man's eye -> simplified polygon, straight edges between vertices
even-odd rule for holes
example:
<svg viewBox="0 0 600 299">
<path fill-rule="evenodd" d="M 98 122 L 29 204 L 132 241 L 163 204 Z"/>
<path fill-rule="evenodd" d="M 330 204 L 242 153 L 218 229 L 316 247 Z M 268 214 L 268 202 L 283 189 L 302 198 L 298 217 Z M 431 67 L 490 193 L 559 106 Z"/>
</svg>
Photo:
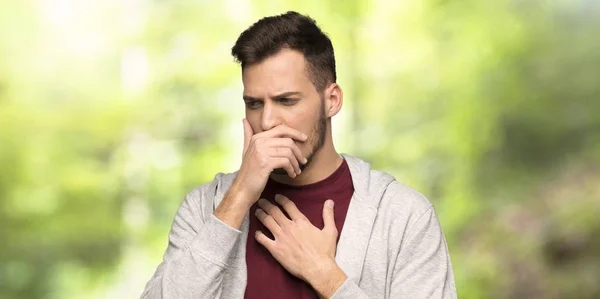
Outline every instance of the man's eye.
<svg viewBox="0 0 600 299">
<path fill-rule="evenodd" d="M 260 107 L 261 103 L 260 101 L 247 101 L 246 103 L 246 107 L 250 109 L 255 109 Z"/>
<path fill-rule="evenodd" d="M 279 98 L 279 102 L 285 105 L 294 105 L 292 104 L 296 103 L 296 100 L 287 98 L 281 98 L 280 100 Z"/>
</svg>

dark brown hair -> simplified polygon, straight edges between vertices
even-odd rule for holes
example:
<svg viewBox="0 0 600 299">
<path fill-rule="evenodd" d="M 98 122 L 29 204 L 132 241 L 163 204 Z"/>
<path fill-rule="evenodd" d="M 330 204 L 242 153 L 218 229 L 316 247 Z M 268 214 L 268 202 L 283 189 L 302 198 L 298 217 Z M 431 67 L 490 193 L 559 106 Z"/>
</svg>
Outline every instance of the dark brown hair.
<svg viewBox="0 0 600 299">
<path fill-rule="evenodd" d="M 325 33 L 323 33 L 314 20 L 296 12 L 290 11 L 285 14 L 263 18 L 241 33 L 232 49 L 232 54 L 236 61 L 241 64 L 242 70 L 247 66 L 258 63 L 275 54 L 284 48 L 296 50 L 303 54 L 307 65 L 308 76 L 319 93 L 326 88 L 328 83 L 336 83 L 335 61 L 332 43 Z"/>
</svg>

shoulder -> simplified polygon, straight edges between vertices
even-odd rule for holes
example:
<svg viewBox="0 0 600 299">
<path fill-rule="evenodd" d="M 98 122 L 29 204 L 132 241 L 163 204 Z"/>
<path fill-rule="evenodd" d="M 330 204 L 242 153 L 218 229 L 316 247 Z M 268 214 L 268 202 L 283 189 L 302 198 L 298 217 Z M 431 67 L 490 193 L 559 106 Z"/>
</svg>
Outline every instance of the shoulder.
<svg viewBox="0 0 600 299">
<path fill-rule="evenodd" d="M 369 206 L 376 208 L 378 215 L 385 214 L 398 215 L 398 213 L 423 214 L 433 206 L 424 195 L 412 188 L 399 182 L 394 176 L 384 171 L 373 169 L 369 163 L 359 158 L 348 155 L 342 155 L 347 160 L 353 179 L 354 187 L 358 197 L 365 200 Z"/>
<path fill-rule="evenodd" d="M 381 193 L 381 197 L 378 208 L 378 214 L 383 213 L 397 219 L 403 219 L 410 223 L 414 223 L 423 215 L 433 209 L 433 206 L 427 197 L 418 191 L 396 180 L 391 174 L 381 171 L 375 170 L 371 170 L 371 180 L 388 182 Z"/>
</svg>

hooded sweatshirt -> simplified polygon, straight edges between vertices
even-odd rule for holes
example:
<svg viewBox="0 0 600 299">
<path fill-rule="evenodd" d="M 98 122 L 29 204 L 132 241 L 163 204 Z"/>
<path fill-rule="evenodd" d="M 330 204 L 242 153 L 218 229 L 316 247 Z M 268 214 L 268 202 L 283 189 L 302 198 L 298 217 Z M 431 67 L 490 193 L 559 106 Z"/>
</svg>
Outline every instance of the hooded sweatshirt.
<svg viewBox="0 0 600 299">
<path fill-rule="evenodd" d="M 352 156 L 342 155 L 348 164 L 355 190 L 350 202 L 343 228 L 340 233 L 335 256 L 336 262 L 348 277 L 331 298 L 337 299 L 396 298 L 457 298 L 451 263 L 447 245 L 432 204 L 420 193 L 396 181 L 393 176 L 381 171 L 373 170 L 367 162 Z M 219 173 L 212 182 L 198 187 L 187 194 L 175 217 L 169 236 L 169 243 L 162 262 L 146 286 L 141 298 L 243 298 L 247 281 L 247 272 L 245 254 L 248 232 L 249 214 L 239 230 L 229 226 L 212 215 L 235 179 L 236 173 L 225 174 Z"/>
</svg>

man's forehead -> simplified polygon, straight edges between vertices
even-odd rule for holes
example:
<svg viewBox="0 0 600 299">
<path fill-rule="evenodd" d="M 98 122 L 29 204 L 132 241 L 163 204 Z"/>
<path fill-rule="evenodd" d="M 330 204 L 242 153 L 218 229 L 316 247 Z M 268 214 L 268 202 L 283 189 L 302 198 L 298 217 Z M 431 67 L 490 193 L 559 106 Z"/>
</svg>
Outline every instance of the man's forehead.
<svg viewBox="0 0 600 299">
<path fill-rule="evenodd" d="M 244 86 L 244 95 L 255 97 L 275 96 L 275 95 L 290 91 L 296 91 L 310 87 L 310 81 L 305 70 L 305 64 L 303 55 L 297 51 L 289 50 L 283 50 L 259 63 L 245 67 L 242 73 L 242 77 Z"/>
</svg>

